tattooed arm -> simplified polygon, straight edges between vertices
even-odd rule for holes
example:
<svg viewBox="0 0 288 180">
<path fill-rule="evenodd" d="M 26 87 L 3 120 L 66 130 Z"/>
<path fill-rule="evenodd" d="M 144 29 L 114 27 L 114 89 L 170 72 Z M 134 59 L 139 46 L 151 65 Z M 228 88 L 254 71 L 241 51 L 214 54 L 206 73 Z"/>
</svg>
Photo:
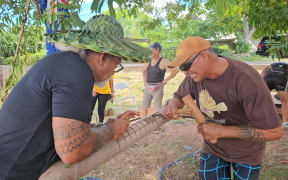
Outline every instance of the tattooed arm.
<svg viewBox="0 0 288 180">
<path fill-rule="evenodd" d="M 54 137 L 54 142 L 55 148 L 57 153 L 64 163 L 70 164 L 73 163 L 80 161 L 85 158 L 88 157 L 92 150 L 93 146 L 93 142 L 95 142 L 95 137 L 91 132 L 89 124 L 76 120 L 72 119 L 56 117 L 53 117 L 52 121 L 52 125 Z"/>
<path fill-rule="evenodd" d="M 215 139 L 216 136 L 217 140 L 219 138 L 231 138 L 248 139 L 254 141 L 263 141 L 261 142 L 276 140 L 280 138 L 282 134 L 282 130 L 281 127 L 272 129 L 264 130 L 247 127 L 241 126 L 225 126 L 213 123 L 203 123 L 205 124 L 200 124 L 198 127 L 198 132 L 203 135 L 204 139 L 207 140 Z"/>
<path fill-rule="evenodd" d="M 237 132 L 236 134 L 235 132 L 236 137 L 238 137 L 242 139 L 249 139 L 253 141 L 263 141 L 261 142 L 276 140 L 280 139 L 281 135 L 282 135 L 282 131 L 281 127 L 267 130 L 264 130 L 247 127 L 241 126 L 237 126 L 239 127 L 235 127 Z"/>
<path fill-rule="evenodd" d="M 52 125 L 54 137 L 54 142 L 55 148 L 57 153 L 64 163 L 70 164 L 75 163 L 87 158 L 91 153 L 95 152 L 110 140 L 116 140 L 126 132 L 129 128 L 129 119 L 134 117 L 135 115 L 139 115 L 139 112 L 131 111 L 127 111 L 115 118 L 108 119 L 104 125 L 94 128 L 90 128 L 90 125 L 80 121 L 72 119 L 67 118 L 53 117 L 52 121 Z"/>
</svg>

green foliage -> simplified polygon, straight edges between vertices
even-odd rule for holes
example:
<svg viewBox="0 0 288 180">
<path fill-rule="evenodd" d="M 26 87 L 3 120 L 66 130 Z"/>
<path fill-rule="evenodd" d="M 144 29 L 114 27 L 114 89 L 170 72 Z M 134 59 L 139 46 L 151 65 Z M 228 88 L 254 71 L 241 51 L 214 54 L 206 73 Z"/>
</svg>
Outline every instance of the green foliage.
<svg viewBox="0 0 288 180">
<path fill-rule="evenodd" d="M 216 11 L 212 10 L 211 11 L 207 13 L 207 19 L 205 20 L 206 24 L 206 29 L 202 29 L 202 31 L 206 31 L 210 32 L 210 37 L 215 37 L 215 38 L 229 35 L 234 34 L 237 38 L 243 31 L 243 22 L 241 16 L 236 12 L 234 12 L 238 10 L 233 11 L 229 11 L 229 10 L 222 16 L 221 17 L 217 16 L 217 15 Z"/>
<path fill-rule="evenodd" d="M 22 62 L 24 66 L 33 65 L 35 64 L 42 58 L 46 55 L 46 53 L 45 49 L 42 49 L 41 51 L 34 54 L 28 54 L 20 56 L 18 56 L 18 59 Z M 3 65 L 10 65 L 13 63 L 13 59 L 14 57 L 13 56 L 9 57 L 1 57 L 0 55 L 0 64 Z"/>
<path fill-rule="evenodd" d="M 247 10 L 248 8 L 247 15 L 248 19 L 249 17 L 249 23 L 251 23 L 251 25 L 255 26 L 258 32 L 258 35 L 262 36 L 269 35 L 275 35 L 279 33 L 287 33 L 288 27 L 288 2 L 285 0 L 271 0 L 267 1 L 259 0 L 249 0 Z"/>
<path fill-rule="evenodd" d="M 235 43 L 236 47 L 235 46 L 236 53 L 246 53 L 250 52 L 251 48 L 251 45 L 248 43 L 241 41 L 239 41 Z"/>
<path fill-rule="evenodd" d="M 231 23 L 224 18 L 228 15 L 231 16 L 242 16 L 243 14 L 247 17 L 250 28 L 254 27 L 257 29 L 253 35 L 254 38 L 261 38 L 264 36 L 274 36 L 278 34 L 284 34 L 288 32 L 288 0 L 271 0 L 267 1 L 263 0 L 208 0 L 206 4 L 207 9 L 211 10 L 216 8 L 217 18 L 221 18 L 225 25 Z M 237 37 L 237 32 L 242 32 L 240 31 L 234 31 Z M 280 46 L 286 46 L 284 41 L 284 45 Z"/>
<path fill-rule="evenodd" d="M 3 33 L 0 37 L 0 56 L 5 57 L 13 56 L 15 52 L 16 48 L 17 40 L 17 36 L 15 34 L 11 33 L 7 32 L 9 33 Z"/>
<path fill-rule="evenodd" d="M 4 87 L 0 89 L 1 101 L 5 101 L 8 95 L 13 88 L 23 76 L 23 67 L 27 65 L 33 65 L 37 62 L 43 57 L 45 56 L 45 50 L 42 50 L 42 51 L 32 55 L 28 54 L 30 55 L 17 56 L 17 60 L 15 64 L 13 61 L 14 57 L 10 57 L 6 58 L 0 57 L 0 64 L 3 65 L 10 65 L 10 68 L 9 77 L 5 80 Z"/>
<path fill-rule="evenodd" d="M 28 25 L 30 26 L 26 26 L 26 30 L 23 34 L 23 40 L 20 45 L 20 49 L 19 54 L 22 55 L 28 54 L 35 53 L 39 51 L 44 48 L 43 43 L 44 45 L 43 31 L 44 33 L 44 27 L 40 27 L 32 25 Z M 0 57 L 6 58 L 7 57 L 14 56 L 14 55 L 16 48 L 18 37 L 19 32 L 20 30 L 20 26 L 15 25 L 12 27 L 8 27 L 8 28 L 7 32 L 2 34 L 2 36 L 0 36 Z"/>
<path fill-rule="evenodd" d="M 229 51 L 231 51 L 228 46 L 229 45 L 224 45 L 220 46 L 212 46 L 213 51 L 217 54 L 221 54 L 220 55 Z"/>
<path fill-rule="evenodd" d="M 150 16 L 140 11 L 138 13 L 138 17 L 129 17 L 125 16 L 126 11 L 121 11 L 116 9 L 116 16 L 118 21 L 120 22 L 124 29 L 124 35 L 129 38 L 148 39 L 151 41 L 147 43 L 142 43 L 142 45 L 147 46 L 153 42 L 158 42 L 162 45 L 163 49 L 161 52 L 161 56 L 170 61 L 174 59 L 175 57 L 176 48 L 179 42 L 184 39 L 188 36 L 200 36 L 204 38 L 218 37 L 224 34 L 226 35 L 238 30 L 238 28 L 243 27 L 243 24 L 241 27 L 241 22 L 239 17 L 235 16 L 233 21 L 237 20 L 240 25 L 236 23 L 234 24 L 232 23 L 228 25 L 222 24 L 217 24 L 220 20 L 215 18 L 215 13 L 209 14 L 206 21 L 196 18 L 191 20 L 183 18 L 180 23 L 170 27 L 169 24 L 161 22 L 157 22 Z M 227 22 L 229 19 L 227 16 Z M 185 24 L 185 26 L 182 25 Z M 227 34 L 224 33 L 227 32 Z"/>
<path fill-rule="evenodd" d="M 9 77 L 5 80 L 5 83 L 3 89 L 2 87 L 0 91 L 1 97 L 1 101 L 5 101 L 9 93 L 12 89 L 18 82 L 22 77 L 23 75 L 23 65 L 24 67 L 23 61 L 22 61 L 18 59 L 15 64 L 14 62 L 13 62 L 10 67 L 10 73 Z"/>
<path fill-rule="evenodd" d="M 270 43 L 267 45 L 271 47 L 267 50 L 269 54 L 272 58 L 273 59 L 277 58 L 280 61 L 281 58 L 288 57 L 288 36 L 282 36 L 280 40 L 278 41 L 272 38 L 271 39 Z"/>
<path fill-rule="evenodd" d="M 50 7 L 54 8 L 52 9 L 48 8 L 44 10 L 43 14 L 42 19 L 41 18 L 42 23 L 48 23 L 53 24 L 52 29 L 54 32 L 55 30 L 55 23 L 57 19 L 58 30 L 70 30 L 73 28 L 82 27 L 85 23 L 79 18 L 79 14 L 81 6 L 83 2 L 83 0 L 69 0 L 67 4 L 57 3 L 53 6 L 52 5 L 52 0 Z M 57 9 L 57 11 L 54 10 Z"/>
<path fill-rule="evenodd" d="M 116 17 L 116 14 L 115 9 L 113 5 L 113 3 L 116 3 L 120 9 L 121 12 L 124 11 L 130 16 L 137 16 L 137 13 L 140 8 L 147 12 L 151 12 L 151 7 L 153 0 L 140 0 L 142 1 L 136 0 L 108 0 L 108 5 L 109 13 L 111 16 Z M 105 0 L 93 0 L 91 7 L 92 12 L 97 12 L 95 13 L 100 14 L 104 4 Z"/>
<path fill-rule="evenodd" d="M 166 60 L 171 61 L 175 58 L 176 54 L 176 51 L 177 47 L 166 47 L 168 48 L 164 48 L 161 52 L 161 57 L 164 57 Z"/>
</svg>

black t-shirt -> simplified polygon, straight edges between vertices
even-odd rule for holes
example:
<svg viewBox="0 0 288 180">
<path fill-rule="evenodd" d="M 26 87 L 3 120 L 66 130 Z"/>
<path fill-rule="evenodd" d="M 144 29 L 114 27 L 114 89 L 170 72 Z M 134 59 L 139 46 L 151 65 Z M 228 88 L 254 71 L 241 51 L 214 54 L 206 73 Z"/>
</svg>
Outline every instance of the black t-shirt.
<svg viewBox="0 0 288 180">
<path fill-rule="evenodd" d="M 70 52 L 60 52 L 45 57 L 35 65 L 31 69 L 14 88 L 3 105 L 0 112 L 0 179 L 13 180 L 29 180 L 38 179 L 41 174 L 46 169 L 55 161 L 57 157 L 54 146 L 52 127 L 52 117 L 59 117 L 75 119 L 89 124 L 91 120 L 91 109 L 92 97 L 91 95 L 94 81 L 92 72 L 88 64 L 77 54 Z"/>
</svg>

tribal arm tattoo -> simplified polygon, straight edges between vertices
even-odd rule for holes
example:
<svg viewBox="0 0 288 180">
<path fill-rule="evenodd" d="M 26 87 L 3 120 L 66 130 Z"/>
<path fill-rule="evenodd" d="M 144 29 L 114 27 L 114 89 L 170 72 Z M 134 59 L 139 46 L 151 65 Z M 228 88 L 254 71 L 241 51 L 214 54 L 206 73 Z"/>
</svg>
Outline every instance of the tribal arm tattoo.
<svg viewBox="0 0 288 180">
<path fill-rule="evenodd" d="M 79 121 L 75 121 L 68 123 L 64 124 L 53 129 L 55 145 L 58 155 L 66 155 L 73 152 L 74 151 L 81 151 L 81 146 L 85 145 L 85 149 L 90 148 L 87 146 L 92 145 L 93 147 L 90 146 L 92 150 L 90 154 L 97 151 L 98 150 L 105 144 L 112 139 L 113 135 L 113 134 L 109 127 L 105 124 L 103 125 L 91 126 L 88 124 Z"/>
<path fill-rule="evenodd" d="M 253 141 L 263 142 L 267 141 L 266 137 L 265 136 L 262 131 L 263 131 L 263 130 L 252 128 L 242 126 L 238 126 L 240 127 L 237 127 L 238 131 L 238 134 L 240 138 L 245 139 L 249 139 Z"/>
<path fill-rule="evenodd" d="M 64 155 L 72 152 L 79 149 L 88 139 L 89 138 L 91 133 L 89 125 L 85 123 L 76 120 L 69 123 L 64 124 L 61 126 L 54 128 L 53 129 L 54 138 L 55 144 L 55 148 L 57 149 L 57 153 L 60 155 Z"/>
</svg>

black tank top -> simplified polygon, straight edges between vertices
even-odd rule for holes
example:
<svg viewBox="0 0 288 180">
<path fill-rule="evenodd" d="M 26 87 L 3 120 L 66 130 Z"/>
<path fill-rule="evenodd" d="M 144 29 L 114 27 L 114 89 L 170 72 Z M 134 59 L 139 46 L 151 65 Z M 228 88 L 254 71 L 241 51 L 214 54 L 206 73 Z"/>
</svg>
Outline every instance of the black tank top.
<svg viewBox="0 0 288 180">
<path fill-rule="evenodd" d="M 166 70 L 161 70 L 159 66 L 162 59 L 161 57 L 160 57 L 157 63 L 153 66 L 151 66 L 151 61 L 148 65 L 147 69 L 146 82 L 149 83 L 158 83 L 163 81 L 164 79 L 165 74 Z"/>
<path fill-rule="evenodd" d="M 266 71 L 265 76 L 267 75 L 267 76 L 271 75 L 278 76 L 282 77 L 288 80 L 288 64 L 283 62 L 276 62 L 278 63 L 273 63 L 271 64 L 271 68 L 270 68 Z"/>
</svg>

